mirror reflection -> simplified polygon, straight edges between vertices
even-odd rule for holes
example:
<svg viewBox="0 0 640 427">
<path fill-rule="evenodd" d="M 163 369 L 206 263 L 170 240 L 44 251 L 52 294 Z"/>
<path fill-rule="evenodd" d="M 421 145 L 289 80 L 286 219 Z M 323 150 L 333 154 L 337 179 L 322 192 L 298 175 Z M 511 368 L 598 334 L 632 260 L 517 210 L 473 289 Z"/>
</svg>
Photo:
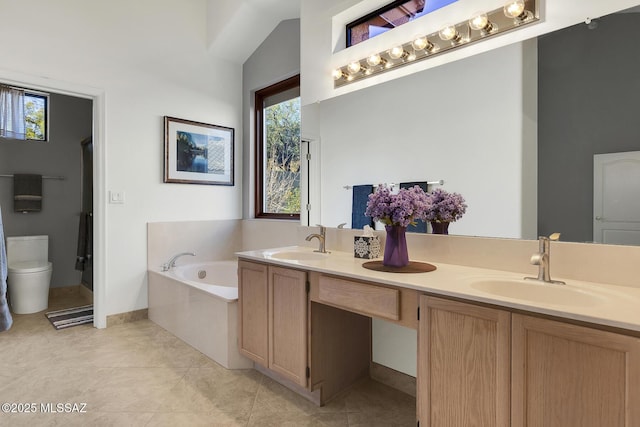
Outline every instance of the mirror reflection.
<svg viewBox="0 0 640 427">
<path fill-rule="evenodd" d="M 351 224 L 352 190 L 344 188 L 360 185 L 444 180 L 443 189 L 462 194 L 469 207 L 464 217 L 450 226 L 449 234 L 533 239 L 559 231 L 564 241 L 640 244 L 640 128 L 635 101 L 640 90 L 640 58 L 629 49 L 630 41 L 640 37 L 640 16 L 635 8 L 579 24 L 529 41 L 508 46 L 331 99 L 303 109 L 303 128 L 309 116 L 321 143 L 321 195 L 320 220 L 324 225 Z"/>
</svg>

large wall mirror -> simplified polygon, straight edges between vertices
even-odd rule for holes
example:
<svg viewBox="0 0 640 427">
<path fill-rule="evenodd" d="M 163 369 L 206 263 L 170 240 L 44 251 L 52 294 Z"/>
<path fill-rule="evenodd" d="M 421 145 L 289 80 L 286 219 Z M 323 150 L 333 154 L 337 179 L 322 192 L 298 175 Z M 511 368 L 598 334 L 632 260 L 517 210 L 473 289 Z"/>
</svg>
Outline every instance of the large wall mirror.
<svg viewBox="0 0 640 427">
<path fill-rule="evenodd" d="M 320 141 L 320 208 L 317 217 L 324 225 L 351 224 L 352 191 L 344 188 L 352 185 L 444 180 L 444 189 L 463 194 L 469 206 L 466 215 L 448 229 L 451 234 L 478 236 L 534 239 L 552 232 L 562 232 L 561 240 L 580 242 L 600 241 L 594 234 L 594 223 L 604 216 L 594 211 L 596 171 L 598 158 L 604 161 L 604 179 L 610 187 L 625 189 L 622 196 L 610 195 L 608 200 L 615 204 L 624 199 L 625 205 L 614 206 L 627 223 L 609 233 L 610 243 L 640 245 L 640 175 L 638 158 L 622 161 L 625 166 L 611 179 L 605 154 L 640 152 L 640 113 L 637 100 L 640 94 L 640 57 L 634 52 L 633 43 L 640 38 L 640 6 L 623 12 L 602 17 L 527 41 L 497 49 L 324 101 L 320 103 L 303 107 L 303 131 L 309 116 Z"/>
</svg>

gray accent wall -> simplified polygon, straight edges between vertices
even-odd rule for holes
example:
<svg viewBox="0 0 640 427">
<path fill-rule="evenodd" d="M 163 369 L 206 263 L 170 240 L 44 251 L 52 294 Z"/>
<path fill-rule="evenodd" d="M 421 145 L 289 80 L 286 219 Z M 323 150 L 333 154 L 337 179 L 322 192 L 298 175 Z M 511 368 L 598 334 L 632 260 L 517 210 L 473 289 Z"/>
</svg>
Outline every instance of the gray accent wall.
<svg viewBox="0 0 640 427">
<path fill-rule="evenodd" d="M 243 65 L 243 108 L 242 112 L 243 132 L 242 150 L 243 190 L 243 218 L 252 218 L 254 214 L 253 188 L 255 179 L 253 170 L 254 146 L 254 116 L 253 109 L 255 92 L 285 79 L 300 74 L 300 19 L 292 19 L 281 22 L 247 60 Z"/>
<path fill-rule="evenodd" d="M 538 193 L 538 228 L 540 235 L 548 235 L 553 232 L 562 232 L 562 240 L 584 242 L 593 241 L 593 154 L 599 154 L 640 150 L 640 58 L 636 45 L 640 37 L 640 13 L 611 14 L 597 20 L 597 28 L 589 29 L 587 25 L 581 24 L 540 37 L 538 41 L 539 64 Z"/>
<path fill-rule="evenodd" d="M 76 286 L 80 284 L 81 272 L 75 269 L 79 214 L 81 210 L 81 141 L 92 135 L 92 100 L 57 94 L 50 94 L 49 142 L 35 142 L 0 139 L 0 174 L 31 173 L 52 176 L 65 176 L 64 180 L 43 179 L 43 199 L 41 212 L 23 214 L 13 212 L 13 180 L 9 178 L 0 178 L 0 203 L 2 210 L 6 236 L 33 235 L 49 235 L 49 259 L 53 264 L 53 274 L 50 287 Z"/>
</svg>

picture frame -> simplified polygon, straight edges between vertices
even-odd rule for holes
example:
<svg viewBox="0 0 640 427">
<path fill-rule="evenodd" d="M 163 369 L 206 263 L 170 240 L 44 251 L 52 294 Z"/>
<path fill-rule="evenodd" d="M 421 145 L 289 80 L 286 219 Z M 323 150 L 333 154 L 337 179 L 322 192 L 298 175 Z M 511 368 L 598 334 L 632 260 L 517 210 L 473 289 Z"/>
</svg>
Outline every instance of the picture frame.
<svg viewBox="0 0 640 427">
<path fill-rule="evenodd" d="M 164 120 L 165 134 L 164 183 L 178 183 L 234 186 L 234 128 L 165 116 Z"/>
</svg>

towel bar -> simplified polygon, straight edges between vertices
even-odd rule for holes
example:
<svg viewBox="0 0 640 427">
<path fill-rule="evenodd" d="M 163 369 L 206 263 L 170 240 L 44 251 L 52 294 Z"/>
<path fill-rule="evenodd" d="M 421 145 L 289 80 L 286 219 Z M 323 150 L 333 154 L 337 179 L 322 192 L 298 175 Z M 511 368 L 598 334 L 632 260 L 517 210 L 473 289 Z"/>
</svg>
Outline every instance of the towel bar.
<svg viewBox="0 0 640 427">
<path fill-rule="evenodd" d="M 436 181 L 427 181 L 427 185 L 444 185 L 444 180 L 438 180 Z M 393 183 L 389 183 L 391 184 L 385 184 L 392 188 L 399 185 L 400 184 Z M 353 188 L 352 186 L 347 185 L 342 187 L 345 188 L 343 189 L 349 190 Z M 377 183 L 376 185 L 373 185 L 374 188 L 378 187 Z"/>
<path fill-rule="evenodd" d="M 62 176 L 42 176 L 43 179 L 66 180 L 66 177 Z M 0 174 L 0 178 L 12 178 L 15 176 L 12 174 Z"/>
</svg>

